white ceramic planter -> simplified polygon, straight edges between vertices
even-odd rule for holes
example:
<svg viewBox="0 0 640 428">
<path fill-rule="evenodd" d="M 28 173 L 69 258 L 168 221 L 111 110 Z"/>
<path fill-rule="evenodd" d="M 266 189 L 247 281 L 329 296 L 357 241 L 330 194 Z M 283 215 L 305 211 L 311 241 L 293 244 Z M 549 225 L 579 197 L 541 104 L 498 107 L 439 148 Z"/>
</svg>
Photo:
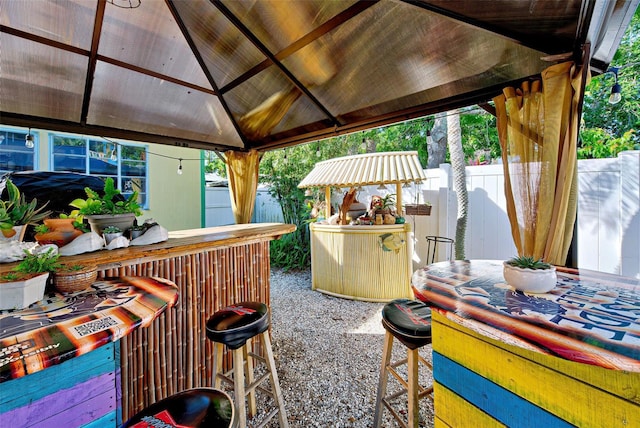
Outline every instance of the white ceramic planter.
<svg viewBox="0 0 640 428">
<path fill-rule="evenodd" d="M 556 287 L 557 279 L 556 269 L 553 265 L 550 269 L 531 269 L 515 267 L 503 262 L 503 275 L 506 282 L 518 290 L 533 293 L 545 293 Z"/>
<path fill-rule="evenodd" d="M 12 282 L 0 283 L 0 310 L 17 309 L 23 309 L 35 302 L 43 299 L 46 285 L 50 273 L 46 272 L 37 276 L 24 280 Z"/>
</svg>

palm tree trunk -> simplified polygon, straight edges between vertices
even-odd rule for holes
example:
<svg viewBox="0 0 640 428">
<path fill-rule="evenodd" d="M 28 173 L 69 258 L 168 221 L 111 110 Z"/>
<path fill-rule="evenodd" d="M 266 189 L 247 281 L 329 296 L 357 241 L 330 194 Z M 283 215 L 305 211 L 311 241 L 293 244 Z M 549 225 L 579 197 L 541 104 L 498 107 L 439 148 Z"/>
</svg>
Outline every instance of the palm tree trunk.
<svg viewBox="0 0 640 428">
<path fill-rule="evenodd" d="M 456 194 L 458 208 L 456 228 L 455 247 L 455 259 L 460 260 L 465 259 L 465 236 L 468 212 L 468 197 L 466 185 L 466 176 L 465 161 L 461 138 L 460 116 L 458 111 L 449 113 L 447 117 L 448 143 L 451 163 L 454 176 L 454 190 Z"/>
</svg>

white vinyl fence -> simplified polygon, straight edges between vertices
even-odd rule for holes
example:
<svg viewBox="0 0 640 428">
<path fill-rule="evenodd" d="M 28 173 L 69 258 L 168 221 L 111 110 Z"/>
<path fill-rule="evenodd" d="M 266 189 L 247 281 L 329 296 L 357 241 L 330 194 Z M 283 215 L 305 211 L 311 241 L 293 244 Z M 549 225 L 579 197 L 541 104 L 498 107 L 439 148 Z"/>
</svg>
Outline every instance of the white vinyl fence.
<svg viewBox="0 0 640 428">
<path fill-rule="evenodd" d="M 583 268 L 640 278 L 640 151 L 622 152 L 616 159 L 578 160 L 578 175 L 579 183 L 577 233 L 577 265 Z M 465 258 L 470 259 L 506 259 L 516 254 L 510 230 L 503 188 L 503 165 L 467 166 L 467 188 L 469 199 L 469 211 L 465 242 Z M 430 216 L 405 216 L 414 229 L 415 250 L 413 260 L 415 269 L 427 263 L 427 234 L 455 238 L 457 207 L 456 196 L 453 190 L 453 173 L 446 163 L 439 168 L 425 170 L 428 180 L 419 187 L 403 188 L 403 203 L 430 201 L 433 206 Z M 207 188 L 207 226 L 233 223 L 227 188 Z M 280 207 L 269 195 L 266 190 L 262 189 L 258 192 L 253 222 L 282 222 Z M 386 191 L 369 186 L 357 194 L 360 202 L 369 203 L 371 195 L 395 192 L 395 186 L 389 186 Z M 435 261 L 444 260 L 448 254 L 442 243 L 438 248 Z M 331 202 L 336 206 L 341 202 L 343 192 L 335 192 Z M 226 201 L 227 214 L 223 213 L 221 201 Z"/>
</svg>

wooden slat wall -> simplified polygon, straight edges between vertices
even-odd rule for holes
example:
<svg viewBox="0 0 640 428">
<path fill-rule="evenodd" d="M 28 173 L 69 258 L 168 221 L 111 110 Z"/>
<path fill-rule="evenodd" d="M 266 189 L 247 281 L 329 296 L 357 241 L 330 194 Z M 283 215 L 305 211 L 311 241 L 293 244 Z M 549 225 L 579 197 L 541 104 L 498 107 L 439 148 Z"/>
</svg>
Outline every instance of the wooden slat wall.
<svg viewBox="0 0 640 428">
<path fill-rule="evenodd" d="M 99 277 L 131 275 L 142 276 L 156 276 L 172 280 L 179 288 L 179 303 L 160 316 L 147 328 L 138 329 L 121 341 L 121 365 L 123 421 L 152 403 L 185 389 L 211 385 L 213 348 L 206 336 L 206 321 L 216 311 L 230 304 L 246 300 L 261 301 L 268 304 L 270 300 L 270 286 L 269 240 L 260 242 L 222 248 L 178 256 L 110 269 L 102 270 Z"/>
</svg>

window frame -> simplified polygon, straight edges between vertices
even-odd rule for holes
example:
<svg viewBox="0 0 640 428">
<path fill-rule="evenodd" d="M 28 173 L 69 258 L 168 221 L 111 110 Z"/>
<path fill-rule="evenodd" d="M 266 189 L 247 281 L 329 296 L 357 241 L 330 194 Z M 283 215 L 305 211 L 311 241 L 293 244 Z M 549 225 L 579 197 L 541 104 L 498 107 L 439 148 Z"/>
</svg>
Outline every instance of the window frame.
<svg viewBox="0 0 640 428">
<path fill-rule="evenodd" d="M 144 188 L 138 192 L 145 198 L 141 204 L 142 209 L 148 210 L 149 204 L 149 175 L 148 152 L 148 145 L 143 143 L 124 143 L 120 141 L 112 140 L 106 140 L 99 137 L 96 137 L 58 132 L 48 132 L 49 170 L 55 172 L 55 156 L 54 151 L 56 147 L 54 141 L 56 137 L 75 139 L 84 142 L 85 151 L 84 156 L 84 172 L 81 173 L 102 178 L 109 177 L 113 177 L 117 188 L 127 197 L 129 193 L 121 189 L 124 185 L 123 179 L 130 176 L 123 174 L 123 170 L 122 147 L 130 147 L 138 149 L 142 148 L 144 153 L 144 159 L 138 162 L 144 163 L 144 176 L 136 177 L 144 179 Z M 117 157 L 116 171 L 115 175 L 107 174 L 90 173 L 90 148 L 92 143 L 99 143 L 112 144 L 116 145 Z M 63 153 L 57 156 L 65 156 Z M 80 157 L 80 154 L 75 157 Z"/>
</svg>

